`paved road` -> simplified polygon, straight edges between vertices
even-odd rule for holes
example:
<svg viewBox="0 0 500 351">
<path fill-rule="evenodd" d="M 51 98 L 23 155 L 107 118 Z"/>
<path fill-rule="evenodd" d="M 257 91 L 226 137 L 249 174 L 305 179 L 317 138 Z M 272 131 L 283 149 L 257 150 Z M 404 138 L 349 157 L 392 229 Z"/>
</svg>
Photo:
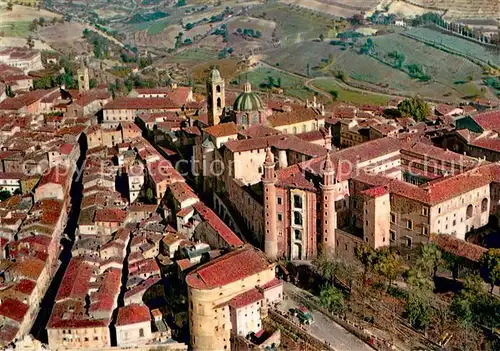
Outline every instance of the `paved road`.
<svg viewBox="0 0 500 351">
<path fill-rule="evenodd" d="M 330 344 L 336 351 L 373 351 L 373 349 L 352 334 L 320 312 L 315 310 L 310 310 L 314 318 L 314 323 L 310 326 L 306 326 L 306 328 L 310 334 Z M 285 283 L 284 289 L 289 299 L 283 301 L 278 307 L 278 308 L 284 312 L 288 312 L 290 308 L 298 307 L 302 304 L 293 297 L 298 295 L 302 296 L 307 293 L 300 289 L 289 283 Z"/>
</svg>

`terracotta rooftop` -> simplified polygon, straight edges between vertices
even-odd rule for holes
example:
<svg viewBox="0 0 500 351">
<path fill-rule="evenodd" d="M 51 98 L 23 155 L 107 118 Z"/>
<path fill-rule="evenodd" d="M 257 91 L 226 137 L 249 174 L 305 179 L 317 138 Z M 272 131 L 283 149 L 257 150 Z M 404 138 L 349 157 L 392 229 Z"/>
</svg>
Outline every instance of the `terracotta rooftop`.
<svg viewBox="0 0 500 351">
<path fill-rule="evenodd" d="M 271 127 L 275 127 L 282 126 L 291 125 L 308 121 L 316 119 L 324 119 L 324 117 L 318 114 L 315 110 L 304 107 L 295 104 L 290 112 L 279 112 L 274 114 L 267 119 Z"/>
<path fill-rule="evenodd" d="M 251 246 L 247 245 L 226 254 L 204 265 L 187 275 L 186 282 L 191 288 L 203 290 L 209 290 L 224 286 L 231 283 L 245 278 L 268 269 L 273 269 L 273 266 L 267 258 L 264 253 Z"/>
<path fill-rule="evenodd" d="M 199 202 L 193 205 L 193 207 L 200 215 L 204 221 L 214 229 L 226 243 L 230 246 L 235 247 L 243 245 L 243 243 L 241 240 L 214 212 L 204 204 L 202 202 Z"/>
<path fill-rule="evenodd" d="M 216 137 L 222 137 L 226 136 L 237 135 L 239 129 L 237 125 L 233 122 L 228 122 L 230 123 L 222 123 L 214 126 L 208 127 L 203 129 L 204 132 Z"/>
<path fill-rule="evenodd" d="M 70 177 L 69 170 L 65 167 L 61 165 L 60 165 L 55 167 L 51 168 L 47 174 L 43 175 L 38 186 L 39 187 L 40 187 L 47 184 L 53 184 L 64 185 L 68 179 L 69 175 Z"/>
<path fill-rule="evenodd" d="M 97 222 L 116 222 L 121 223 L 125 222 L 125 220 L 127 216 L 127 211 L 120 209 L 109 208 L 105 208 L 103 209 L 98 209 L 95 214 L 94 221 Z"/>
<path fill-rule="evenodd" d="M 116 323 L 117 326 L 129 325 L 138 323 L 147 322 L 151 320 L 150 312 L 148 307 L 144 305 L 134 304 L 118 308 L 118 313 Z"/>
<path fill-rule="evenodd" d="M 29 306 L 25 304 L 18 300 L 10 298 L 5 298 L 0 304 L 0 316 L 3 316 L 19 323 L 22 322 L 29 308 Z"/>
<path fill-rule="evenodd" d="M 474 262 L 479 262 L 481 257 L 487 250 L 487 249 L 477 245 L 468 242 L 457 238 L 451 235 L 443 234 L 437 234 L 435 235 L 431 235 L 431 241 L 444 251 L 455 255 L 459 257 L 462 257 Z"/>
<path fill-rule="evenodd" d="M 252 289 L 248 291 L 236 296 L 230 300 L 229 304 L 232 308 L 237 309 L 244 307 L 257 302 L 263 300 L 263 294 L 255 288 L 252 288 Z"/>
<path fill-rule="evenodd" d="M 197 195 L 193 192 L 193 191 L 186 183 L 182 182 L 176 182 L 178 183 L 171 184 L 170 183 L 169 188 L 173 196 L 177 201 L 181 202 L 185 201 L 189 199 L 198 199 Z"/>
<path fill-rule="evenodd" d="M 472 115 L 473 120 L 477 123 L 485 130 L 496 130 L 494 131 L 500 130 L 500 110 L 496 110 L 494 111 L 490 111 L 482 113 L 479 113 L 473 116 Z"/>
<path fill-rule="evenodd" d="M 167 98 L 146 98 L 124 97 L 119 97 L 114 100 L 110 102 L 103 107 L 104 110 L 115 109 L 122 109 L 145 110 L 178 109 L 183 106 Z"/>
</svg>

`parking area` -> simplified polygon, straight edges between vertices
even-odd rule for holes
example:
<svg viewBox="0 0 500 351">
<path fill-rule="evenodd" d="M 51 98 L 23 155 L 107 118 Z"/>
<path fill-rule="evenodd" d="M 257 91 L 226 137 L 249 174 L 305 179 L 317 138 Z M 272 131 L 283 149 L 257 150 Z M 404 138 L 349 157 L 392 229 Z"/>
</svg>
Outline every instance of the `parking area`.
<svg viewBox="0 0 500 351">
<path fill-rule="evenodd" d="M 373 349 L 322 313 L 315 310 L 309 310 L 314 320 L 313 325 L 304 325 L 305 329 L 313 336 L 324 341 L 337 351 L 372 351 Z M 293 316 L 290 311 L 302 307 L 301 303 L 294 297 L 303 293 L 302 290 L 289 283 L 285 283 L 284 289 L 287 297 L 289 297 L 278 305 L 278 309 L 290 316 L 288 317 L 298 323 L 300 323 L 299 316 Z"/>
</svg>

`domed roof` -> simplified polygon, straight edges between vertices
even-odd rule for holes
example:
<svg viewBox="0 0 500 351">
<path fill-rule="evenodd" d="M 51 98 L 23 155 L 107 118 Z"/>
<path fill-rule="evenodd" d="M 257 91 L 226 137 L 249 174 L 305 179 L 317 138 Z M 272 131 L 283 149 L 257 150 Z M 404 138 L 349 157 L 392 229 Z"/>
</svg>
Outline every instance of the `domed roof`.
<svg viewBox="0 0 500 351">
<path fill-rule="evenodd" d="M 218 69 L 214 67 L 210 72 L 208 76 L 208 80 L 211 81 L 223 80 L 222 79 L 221 75 Z"/>
<path fill-rule="evenodd" d="M 239 95 L 236 99 L 233 105 L 233 110 L 238 111 L 256 111 L 264 109 L 264 105 L 262 100 L 259 95 L 251 91 L 251 87 L 250 83 L 246 83 L 244 92 Z"/>
</svg>

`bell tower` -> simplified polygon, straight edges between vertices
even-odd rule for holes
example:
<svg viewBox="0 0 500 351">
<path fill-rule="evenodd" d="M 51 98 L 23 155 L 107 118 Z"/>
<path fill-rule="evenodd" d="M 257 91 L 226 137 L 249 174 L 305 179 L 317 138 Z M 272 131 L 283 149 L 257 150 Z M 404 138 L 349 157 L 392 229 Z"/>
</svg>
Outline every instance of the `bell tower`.
<svg viewBox="0 0 500 351">
<path fill-rule="evenodd" d="M 208 109 L 208 122 L 210 126 L 216 125 L 220 123 L 220 119 L 223 113 L 225 105 L 225 82 L 223 78 L 222 78 L 218 69 L 214 67 L 209 74 L 207 81 L 208 103 L 207 101 Z"/>
<path fill-rule="evenodd" d="M 88 67 L 85 64 L 84 60 L 82 58 L 80 67 L 77 71 L 78 81 L 79 91 L 82 92 L 90 90 L 90 86 L 89 71 Z"/>
<path fill-rule="evenodd" d="M 269 258 L 273 260 L 277 259 L 278 251 L 277 225 L 276 194 L 276 180 L 274 156 L 269 146 L 266 150 L 266 156 L 264 166 L 264 172 L 262 180 L 264 191 L 264 252 Z"/>
<path fill-rule="evenodd" d="M 321 184 L 321 237 L 322 245 L 325 250 L 334 252 L 336 244 L 336 236 L 335 231 L 337 227 L 337 216 L 335 208 L 335 194 L 336 174 L 330 154 L 328 152 L 323 169 L 323 184 Z"/>
</svg>

